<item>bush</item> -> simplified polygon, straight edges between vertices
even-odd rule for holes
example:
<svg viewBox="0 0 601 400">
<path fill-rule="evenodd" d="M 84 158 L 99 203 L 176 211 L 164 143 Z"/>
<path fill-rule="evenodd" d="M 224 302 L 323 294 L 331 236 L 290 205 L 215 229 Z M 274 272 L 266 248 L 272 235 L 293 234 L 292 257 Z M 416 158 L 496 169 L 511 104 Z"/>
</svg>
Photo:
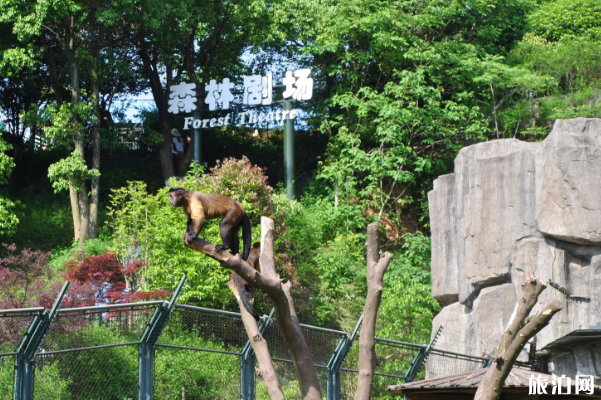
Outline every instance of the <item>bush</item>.
<svg viewBox="0 0 601 400">
<path fill-rule="evenodd" d="M 183 245 L 182 238 L 186 224 L 182 209 L 169 206 L 168 188 L 161 188 L 156 195 L 151 195 L 146 192 L 146 185 L 142 182 L 130 182 L 127 187 L 113 191 L 109 213 L 109 225 L 113 233 L 112 249 L 122 261 L 126 255 L 132 238 L 140 247 L 142 258 L 145 264 L 141 273 L 148 290 L 174 287 L 184 273 L 190 279 L 180 301 L 195 303 L 199 305 L 216 308 L 237 309 L 238 305 L 225 283 L 229 280 L 230 272 L 225 270 L 215 261 L 197 252 L 192 251 Z M 265 215 L 277 218 L 276 211 L 271 200 L 271 189 L 266 184 L 266 179 L 259 167 L 251 165 L 247 158 L 241 160 L 227 159 L 211 170 L 212 174 L 199 175 L 199 171 L 194 171 L 182 182 L 172 181 L 173 186 L 183 186 L 185 189 L 224 194 L 240 202 L 251 219 L 253 242 L 260 240 L 259 216 Z M 213 243 L 221 243 L 219 231 L 219 218 L 205 223 L 200 236 Z"/>
</svg>

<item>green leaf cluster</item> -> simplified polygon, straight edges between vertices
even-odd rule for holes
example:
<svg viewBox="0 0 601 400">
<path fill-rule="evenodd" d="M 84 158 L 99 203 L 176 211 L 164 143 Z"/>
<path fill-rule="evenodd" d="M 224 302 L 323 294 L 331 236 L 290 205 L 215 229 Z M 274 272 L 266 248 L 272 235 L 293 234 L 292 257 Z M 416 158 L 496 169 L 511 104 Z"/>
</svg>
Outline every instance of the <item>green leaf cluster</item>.
<svg viewBox="0 0 601 400">
<path fill-rule="evenodd" d="M 12 235 L 16 230 L 19 220 L 15 212 L 16 204 L 12 201 L 4 196 L 0 196 L 0 235 Z M 8 184 L 8 176 L 14 167 L 15 165 L 13 158 L 5 153 L 12 149 L 12 146 L 0 138 L 0 184 Z"/>
<path fill-rule="evenodd" d="M 95 169 L 88 169 L 88 168 L 78 151 L 74 151 L 70 156 L 51 165 L 48 169 L 48 176 L 52 183 L 55 193 L 57 193 L 63 190 L 69 190 L 70 186 L 74 191 L 79 191 L 82 182 L 91 178 L 100 176 L 100 172 Z"/>
</svg>

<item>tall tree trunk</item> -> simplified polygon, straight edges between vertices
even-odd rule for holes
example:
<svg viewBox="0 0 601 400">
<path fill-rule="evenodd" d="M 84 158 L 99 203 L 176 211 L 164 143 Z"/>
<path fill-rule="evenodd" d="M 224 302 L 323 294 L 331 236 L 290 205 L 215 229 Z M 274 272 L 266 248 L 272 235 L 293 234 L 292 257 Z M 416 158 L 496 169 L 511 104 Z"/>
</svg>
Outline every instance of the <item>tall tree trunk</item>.
<svg viewBox="0 0 601 400">
<path fill-rule="evenodd" d="M 251 345 L 254 351 L 258 365 L 257 372 L 263 379 L 264 383 L 269 395 L 270 400 L 286 400 L 280 385 L 267 344 L 258 327 L 257 322 L 251 314 L 246 309 L 242 302 L 236 286 L 231 279 L 227 285 L 234 294 L 239 304 L 241 318 Z"/>
<path fill-rule="evenodd" d="M 79 63 L 77 59 L 73 37 L 67 38 L 67 43 L 65 47 L 65 51 L 69 60 L 72 104 L 72 109 L 75 110 L 80 101 Z M 79 192 L 77 192 L 78 197 L 80 224 L 79 234 L 78 239 L 82 245 L 87 240 L 89 228 L 89 212 L 87 186 L 84 180 L 80 185 Z M 85 161 L 83 136 L 81 131 L 77 130 L 73 132 L 73 136 L 75 149 Z M 78 118 L 75 114 L 73 118 Z M 73 211 L 74 215 L 75 218 L 75 211 Z"/>
<path fill-rule="evenodd" d="M 175 174 L 171 150 L 171 144 L 172 138 L 170 120 L 168 110 L 168 105 L 165 93 L 162 86 L 158 68 L 151 58 L 143 39 L 139 38 L 137 42 L 139 55 L 143 62 L 144 70 L 145 74 L 149 81 L 154 100 L 158 110 L 160 130 L 163 140 L 159 148 L 159 159 L 161 166 L 164 181 L 166 181 Z"/>
<path fill-rule="evenodd" d="M 359 342 L 359 362 L 358 385 L 354 400 L 367 400 L 371 399 L 371 393 L 377 358 L 375 351 L 375 333 L 377 314 L 381 301 L 383 289 L 383 278 L 391 259 L 391 253 L 386 253 L 380 257 L 379 235 L 378 224 L 368 224 L 367 235 L 367 278 L 368 288 L 363 316 L 363 322 Z"/>
<path fill-rule="evenodd" d="M 74 226 L 74 237 L 76 240 L 79 236 L 80 226 L 80 219 L 79 206 L 78 193 L 75 189 L 73 185 L 69 182 L 69 189 L 70 201 Z"/>
<path fill-rule="evenodd" d="M 93 153 L 92 168 L 100 170 L 101 131 L 100 122 L 99 76 L 99 65 L 100 47 L 98 41 L 101 38 L 97 37 L 92 40 L 92 48 L 93 56 L 91 76 L 92 80 L 92 94 L 93 116 Z M 89 238 L 97 238 L 98 220 L 99 192 L 99 177 L 92 177 L 91 184 L 90 224 L 89 227 Z M 100 29 L 98 34 L 102 36 L 102 29 Z"/>
</svg>

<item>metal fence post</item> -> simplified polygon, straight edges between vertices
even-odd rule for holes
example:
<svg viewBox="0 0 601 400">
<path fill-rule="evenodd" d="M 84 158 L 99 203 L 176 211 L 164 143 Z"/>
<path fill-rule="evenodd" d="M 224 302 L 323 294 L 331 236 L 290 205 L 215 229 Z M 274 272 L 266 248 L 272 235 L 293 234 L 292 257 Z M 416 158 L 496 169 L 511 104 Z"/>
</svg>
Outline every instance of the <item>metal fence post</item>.
<svg viewBox="0 0 601 400">
<path fill-rule="evenodd" d="M 418 373 L 426 359 L 430 351 L 442 330 L 444 326 L 440 325 L 433 336 L 428 345 L 422 348 L 415 356 L 411 364 L 408 369 L 405 380 L 405 383 L 412 382 L 416 379 Z"/>
<path fill-rule="evenodd" d="M 70 285 L 67 280 L 64 284 L 56 299 L 50 312 L 46 311 L 40 312 L 32 321 L 18 348 L 16 359 L 14 397 L 15 400 L 31 400 L 33 397 L 33 388 L 35 367 L 34 360 L 34 356 L 50 326 L 55 319 L 64 297 Z"/>
<path fill-rule="evenodd" d="M 139 347 L 139 381 L 138 385 L 139 393 L 139 400 L 152 400 L 154 395 L 154 361 L 156 344 L 164 329 L 187 280 L 186 276 L 183 276 L 172 296 L 170 302 L 165 301 L 156 308 L 141 337 Z"/>
<path fill-rule="evenodd" d="M 243 400 L 255 400 L 255 387 L 256 383 L 255 378 L 255 355 L 249 339 L 245 344 L 240 355 L 241 371 L 241 379 L 240 398 Z M 263 317 L 259 323 L 258 329 L 262 336 L 263 336 L 267 333 L 272 323 L 275 309 L 273 307 L 268 317 Z"/>
<path fill-rule="evenodd" d="M 363 317 L 362 313 L 352 333 L 341 338 L 336 347 L 327 365 L 326 373 L 327 375 L 327 386 L 326 388 L 327 400 L 340 400 L 340 370 L 345 359 L 354 342 L 358 336 L 358 333 L 362 323 Z"/>
<path fill-rule="evenodd" d="M 295 195 L 294 185 L 295 186 L 294 180 L 295 178 L 295 164 L 294 133 L 294 121 L 291 119 L 286 119 L 284 123 L 284 155 L 285 177 L 288 199 L 293 199 Z M 284 111 L 292 111 L 294 106 L 292 101 L 284 100 Z"/>
</svg>

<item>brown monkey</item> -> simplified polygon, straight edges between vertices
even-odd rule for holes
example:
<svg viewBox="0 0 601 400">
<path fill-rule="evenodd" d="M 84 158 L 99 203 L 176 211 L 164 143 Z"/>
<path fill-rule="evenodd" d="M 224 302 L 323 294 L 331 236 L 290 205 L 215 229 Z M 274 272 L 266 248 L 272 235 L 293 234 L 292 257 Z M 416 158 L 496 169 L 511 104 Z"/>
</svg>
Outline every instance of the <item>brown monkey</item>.
<svg viewBox="0 0 601 400">
<path fill-rule="evenodd" d="M 251 302 L 254 289 L 250 284 L 235 272 L 232 272 L 231 279 L 235 284 L 241 300 L 247 311 L 258 321 L 260 317 L 256 310 L 252 307 Z M 261 272 L 259 264 L 260 252 L 260 243 L 253 243 L 248 259 L 246 260 L 256 271 Z"/>
<path fill-rule="evenodd" d="M 175 207 L 182 207 L 187 218 L 186 233 L 185 238 L 188 243 L 198 236 L 206 220 L 213 219 L 223 215 L 220 225 L 220 234 L 223 244 L 215 246 L 215 251 L 228 250 L 234 255 L 239 253 L 239 246 L 238 231 L 242 225 L 243 244 L 244 248 L 241 256 L 243 260 L 249 259 L 251 238 L 250 221 L 241 204 L 233 199 L 220 194 L 210 194 L 194 191 L 190 191 L 180 187 L 176 187 L 169 190 L 170 197 L 169 204 Z M 233 278 L 243 303 L 248 312 L 258 321 L 260 317 L 249 302 L 253 295 L 246 288 L 249 284 L 236 274 Z M 258 268 L 258 255 L 254 254 L 251 265 L 256 269 Z"/>
<path fill-rule="evenodd" d="M 216 251 L 231 249 L 232 254 L 239 254 L 239 241 L 237 233 L 242 225 L 243 242 L 244 248 L 241 258 L 245 260 L 249 257 L 251 237 L 250 223 L 248 217 L 240 203 L 230 198 L 220 194 L 210 194 L 194 191 L 190 191 L 180 187 L 176 187 L 169 190 L 170 197 L 169 204 L 175 207 L 182 207 L 187 218 L 186 235 L 186 241 L 190 242 L 197 237 L 204 224 L 205 220 L 213 219 L 223 215 L 223 217 L 220 223 L 220 234 L 223 244 L 214 246 Z"/>
</svg>

